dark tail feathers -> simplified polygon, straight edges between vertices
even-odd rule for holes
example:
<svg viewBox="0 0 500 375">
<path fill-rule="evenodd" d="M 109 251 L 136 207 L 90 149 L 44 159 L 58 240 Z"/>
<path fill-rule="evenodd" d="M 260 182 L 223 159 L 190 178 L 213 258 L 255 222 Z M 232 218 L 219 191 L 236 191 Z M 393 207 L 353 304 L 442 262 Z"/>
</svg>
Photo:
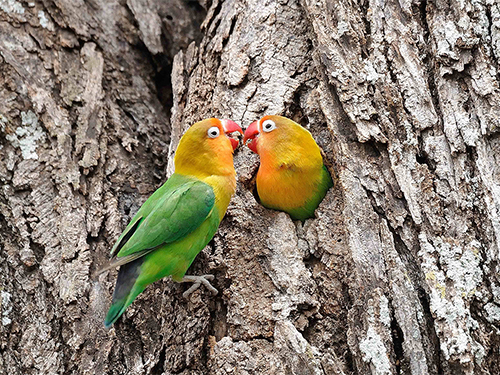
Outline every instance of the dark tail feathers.
<svg viewBox="0 0 500 375">
<path fill-rule="evenodd" d="M 121 266 L 119 272 L 112 300 L 112 304 L 104 321 L 105 327 L 108 328 L 122 315 L 128 306 L 132 303 L 133 299 L 130 299 L 132 290 L 133 290 L 136 281 L 140 273 L 140 268 L 143 262 L 143 258 L 139 258 L 131 262 Z"/>
</svg>

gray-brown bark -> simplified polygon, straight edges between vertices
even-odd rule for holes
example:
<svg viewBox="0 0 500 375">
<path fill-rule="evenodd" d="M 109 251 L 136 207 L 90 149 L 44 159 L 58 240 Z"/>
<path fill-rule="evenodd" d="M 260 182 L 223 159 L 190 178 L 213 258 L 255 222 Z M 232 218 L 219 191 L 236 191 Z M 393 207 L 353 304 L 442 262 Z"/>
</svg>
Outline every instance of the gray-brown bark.
<svg viewBox="0 0 500 375">
<path fill-rule="evenodd" d="M 500 229 L 499 114 L 500 5 L 494 0 L 441 1 L 292 1 L 234 0 L 193 3 L 181 0 L 35 1 L 0 0 L 0 184 L 0 373 L 17 374 L 230 374 L 499 374 L 500 285 L 498 275 Z M 244 126 L 266 114 L 283 114 L 308 127 L 323 150 L 336 183 L 316 212 L 317 218 L 296 224 L 285 214 L 262 208 L 253 195 L 253 179 L 259 159 L 244 147 L 234 156 L 239 188 L 215 239 L 197 258 L 189 273 L 215 273 L 216 298 L 202 288 L 186 300 L 181 296 L 186 287 L 166 280 L 150 285 L 109 332 L 102 325 L 117 274 L 92 275 L 106 261 L 109 248 L 138 207 L 173 171 L 172 157 L 182 132 L 191 124 L 208 116 L 231 118 Z"/>
</svg>

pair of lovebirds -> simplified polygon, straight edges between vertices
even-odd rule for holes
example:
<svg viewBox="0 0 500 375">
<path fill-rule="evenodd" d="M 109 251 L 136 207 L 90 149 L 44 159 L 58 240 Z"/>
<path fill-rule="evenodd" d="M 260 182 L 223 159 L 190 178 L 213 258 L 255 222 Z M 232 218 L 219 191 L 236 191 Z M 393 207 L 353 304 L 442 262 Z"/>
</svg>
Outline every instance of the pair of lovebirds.
<svg viewBox="0 0 500 375">
<path fill-rule="evenodd" d="M 234 121 L 211 118 L 196 123 L 189 128 L 181 139 L 174 158 L 175 172 L 142 206 L 113 246 L 110 254 L 116 258 L 104 270 L 120 266 L 111 306 L 105 320 L 105 326 L 110 327 L 142 291 L 150 284 L 169 275 L 175 282 L 193 282 L 193 286 L 184 293 L 185 298 L 203 283 L 214 295 L 218 292 L 209 282 L 214 275 L 196 276 L 184 276 L 187 270 L 197 255 L 214 236 L 236 188 L 236 175 L 233 163 L 233 152 L 240 142 L 230 136 L 232 132 L 244 133 Z M 249 148 L 260 156 L 260 165 L 257 176 L 257 190 L 261 203 L 266 207 L 288 212 L 294 220 L 304 220 L 313 216 L 315 210 L 333 183 L 329 173 L 324 165 L 320 150 L 310 133 L 292 120 L 279 116 L 266 116 L 252 124 L 246 129 L 243 142 L 248 144 Z"/>
</svg>

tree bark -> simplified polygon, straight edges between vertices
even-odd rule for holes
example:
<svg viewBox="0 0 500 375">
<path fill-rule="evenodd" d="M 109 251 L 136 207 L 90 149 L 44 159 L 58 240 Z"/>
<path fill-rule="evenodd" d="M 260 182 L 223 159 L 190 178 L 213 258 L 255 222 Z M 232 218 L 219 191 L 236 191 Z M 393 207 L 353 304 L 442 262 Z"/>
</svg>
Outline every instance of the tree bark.
<svg viewBox="0 0 500 375">
<path fill-rule="evenodd" d="M 184 0 L 34 1 L 0 0 L 0 374 L 500 374 L 500 305 L 499 254 L 500 228 L 500 90 L 500 5 L 494 0 L 433 1 L 221 0 L 195 2 Z M 181 135 L 193 123 L 207 117 L 230 118 L 244 126 L 266 114 L 283 114 L 309 129 L 321 147 L 336 184 L 316 211 L 316 218 L 301 223 L 259 205 L 253 189 L 259 159 L 243 146 L 234 154 L 239 188 L 213 241 L 199 255 L 189 270 L 190 274 L 216 274 L 217 297 L 200 287 L 187 301 L 181 295 L 187 286 L 163 280 L 148 287 L 110 331 L 102 323 L 109 305 L 117 271 L 94 275 L 106 261 L 110 247 L 143 202 L 173 171 L 173 156 Z"/>
</svg>

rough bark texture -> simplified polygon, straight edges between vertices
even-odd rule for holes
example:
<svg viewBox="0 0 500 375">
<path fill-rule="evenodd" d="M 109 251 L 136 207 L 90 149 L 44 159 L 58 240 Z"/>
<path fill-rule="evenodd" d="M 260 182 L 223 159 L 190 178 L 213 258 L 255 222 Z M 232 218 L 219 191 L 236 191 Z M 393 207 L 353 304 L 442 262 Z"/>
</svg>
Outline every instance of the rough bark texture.
<svg viewBox="0 0 500 375">
<path fill-rule="evenodd" d="M 282 0 L 216 0 L 197 3 L 184 0 L 50 0 L 36 1 L 0 0 L 0 374 L 499 374 L 500 287 L 499 272 L 500 210 L 500 65 L 500 4 L 494 0 L 386 0 Z M 253 191 L 258 158 L 243 147 L 234 155 L 239 189 L 213 242 L 198 256 L 189 273 L 215 273 L 216 298 L 202 288 L 186 300 L 181 296 L 186 287 L 166 280 L 150 285 L 109 332 L 102 325 L 116 277 L 115 270 L 96 277 L 92 273 L 106 262 L 109 248 L 137 209 L 173 170 L 172 157 L 182 132 L 191 124 L 208 116 L 231 118 L 244 126 L 266 114 L 284 114 L 308 128 L 324 151 L 336 184 L 315 213 L 317 217 L 302 224 L 259 205 Z"/>
</svg>

